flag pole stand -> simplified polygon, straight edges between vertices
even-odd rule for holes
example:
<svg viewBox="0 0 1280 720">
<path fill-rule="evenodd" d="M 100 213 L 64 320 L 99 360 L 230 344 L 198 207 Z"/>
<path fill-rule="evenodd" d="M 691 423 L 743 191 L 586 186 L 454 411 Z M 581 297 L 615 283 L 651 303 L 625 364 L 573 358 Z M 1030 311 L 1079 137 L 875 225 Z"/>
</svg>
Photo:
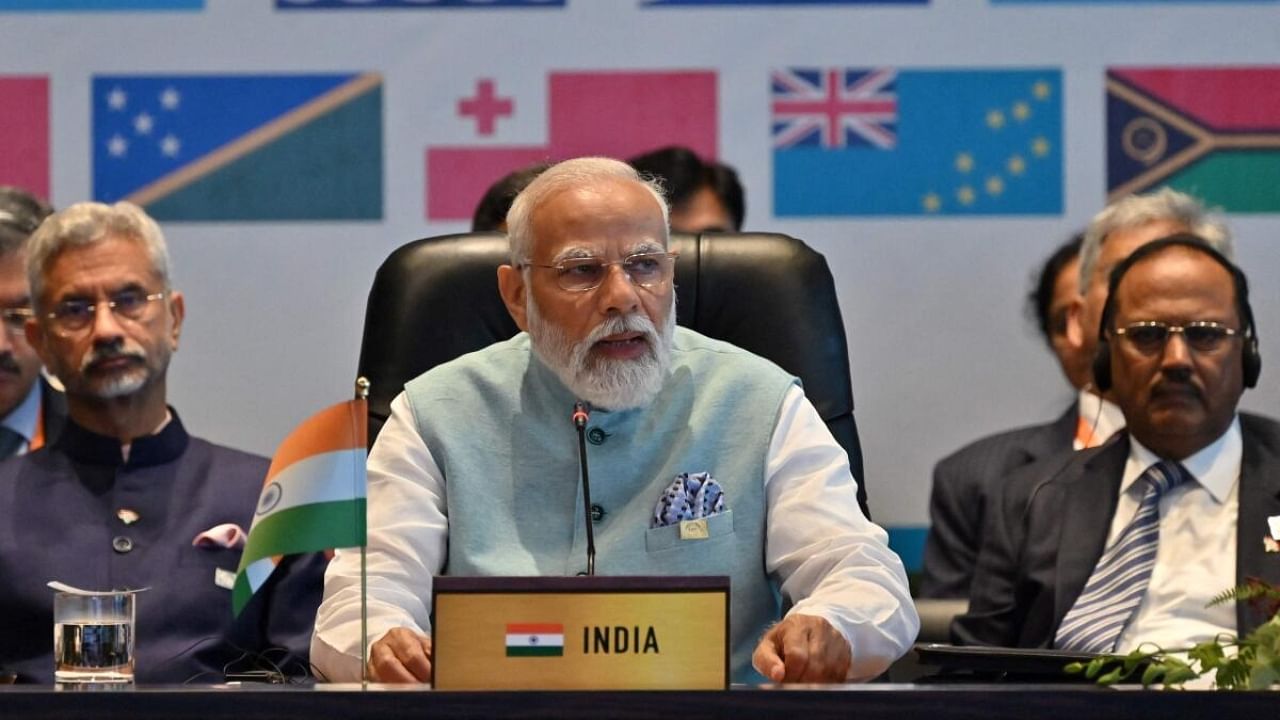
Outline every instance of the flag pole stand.
<svg viewBox="0 0 1280 720">
<path fill-rule="evenodd" d="M 365 541 L 360 547 L 360 567 L 361 639 L 361 679 L 362 691 L 367 690 L 369 681 L 368 672 L 368 651 L 367 610 L 367 530 L 366 528 Z M 370 386 L 369 380 L 361 375 L 355 382 L 355 395 L 357 399 L 367 400 Z M 366 517 L 365 521 L 367 524 L 367 499 L 366 502 Z M 367 411 L 363 421 L 367 423 Z"/>
</svg>

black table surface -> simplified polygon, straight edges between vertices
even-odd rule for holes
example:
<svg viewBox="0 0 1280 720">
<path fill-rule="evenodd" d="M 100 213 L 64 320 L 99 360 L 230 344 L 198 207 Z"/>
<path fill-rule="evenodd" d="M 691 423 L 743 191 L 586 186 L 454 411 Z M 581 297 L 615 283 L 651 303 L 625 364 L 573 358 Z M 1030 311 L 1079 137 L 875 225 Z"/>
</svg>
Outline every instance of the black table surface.
<svg viewBox="0 0 1280 720">
<path fill-rule="evenodd" d="M 1098 718 L 1137 719 L 1274 717 L 1280 709 L 1280 693 L 1112 689 L 1081 685 L 897 685 L 751 687 L 709 692 L 562 692 L 450 692 L 372 684 L 365 688 L 358 685 L 133 687 L 121 690 L 70 690 L 41 686 L 0 686 L 0 718 L 15 720 L 54 718 L 225 718 L 237 720 L 304 718 L 311 720 L 428 718 L 730 718 L 734 720 L 761 717 L 807 720 L 814 718 L 855 718 L 859 720 L 919 718 Z"/>
</svg>

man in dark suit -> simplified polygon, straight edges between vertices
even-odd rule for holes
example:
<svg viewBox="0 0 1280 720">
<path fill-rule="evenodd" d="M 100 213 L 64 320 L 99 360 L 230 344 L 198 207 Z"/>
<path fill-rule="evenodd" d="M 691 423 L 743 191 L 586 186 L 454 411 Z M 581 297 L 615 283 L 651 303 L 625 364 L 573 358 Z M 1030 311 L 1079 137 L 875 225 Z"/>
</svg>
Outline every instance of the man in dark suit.
<svg viewBox="0 0 1280 720">
<path fill-rule="evenodd" d="M 52 211 L 50 207 L 32 195 L 18 188 L 0 187 L 0 319 L 4 326 L 0 336 L 0 459 L 34 450 L 55 440 L 64 425 L 67 413 L 64 396 L 41 377 L 41 360 L 25 338 L 25 324 L 31 313 L 31 300 L 25 266 L 27 239 Z"/>
<path fill-rule="evenodd" d="M 1053 284 L 1055 299 L 1049 304 L 1035 300 L 1048 343 L 1058 356 L 1065 376 L 1078 391 L 1076 402 L 1052 423 L 1021 428 L 979 440 L 937 463 L 930 508 L 931 528 L 925 551 L 922 598 L 967 598 L 981 537 L 981 529 L 991 495 L 1017 469 L 1047 456 L 1100 445 L 1124 426 L 1124 416 L 1106 393 L 1092 386 L 1089 365 L 1093 359 L 1101 312 L 1107 297 L 1107 282 L 1111 269 L 1141 245 L 1177 232 L 1194 232 L 1229 259 L 1233 254 L 1230 230 L 1194 197 L 1166 188 L 1149 194 L 1128 196 L 1109 205 L 1091 220 L 1079 248 L 1077 291 L 1072 291 L 1068 276 L 1072 264 L 1060 268 Z M 1037 294 L 1047 293 L 1048 277 L 1060 255 L 1054 254 L 1042 275 Z"/>
<path fill-rule="evenodd" d="M 1095 375 L 1098 388 L 1110 392 L 1123 411 L 1129 427 L 1100 448 L 1045 460 L 1021 469 L 995 494 L 975 577 L 969 611 L 952 625 L 953 638 L 959 643 L 1126 652 L 1147 641 L 1169 648 L 1251 630 L 1265 618 L 1247 604 L 1207 607 L 1210 598 L 1252 576 L 1280 584 L 1280 553 L 1275 552 L 1280 520 L 1280 423 L 1235 412 L 1242 390 L 1257 383 L 1260 361 L 1245 277 L 1229 260 L 1194 235 L 1182 234 L 1143 245 L 1113 270 L 1102 315 Z M 1107 583 L 1128 571 L 1121 582 Z"/>
<path fill-rule="evenodd" d="M 1077 430 L 1077 403 L 1073 403 L 1053 422 L 1023 427 L 979 439 L 938 462 L 934 470 L 930 509 L 930 530 L 925 549 L 920 596 L 926 598 L 967 598 L 981 538 L 980 531 L 990 486 L 1006 477 L 1011 471 L 1045 457 L 1069 449 Z M 1057 358 L 1067 379 L 1078 390 L 1087 384 L 1088 363 L 1066 339 L 1067 310 L 1078 294 L 1079 252 L 1084 235 L 1078 233 L 1061 246 L 1046 261 L 1028 301 L 1044 339 Z"/>
</svg>

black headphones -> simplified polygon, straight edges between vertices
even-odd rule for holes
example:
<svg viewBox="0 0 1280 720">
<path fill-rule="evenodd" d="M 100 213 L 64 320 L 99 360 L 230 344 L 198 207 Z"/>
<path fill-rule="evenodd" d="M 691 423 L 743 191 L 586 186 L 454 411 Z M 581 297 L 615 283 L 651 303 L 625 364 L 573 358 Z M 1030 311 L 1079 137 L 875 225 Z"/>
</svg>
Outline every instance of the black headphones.
<svg viewBox="0 0 1280 720">
<path fill-rule="evenodd" d="M 1234 286 L 1238 314 L 1243 324 L 1242 377 L 1244 387 L 1251 388 L 1256 386 L 1261 371 L 1261 359 L 1252 310 L 1248 298 L 1248 284 L 1244 273 L 1233 263 L 1199 236 L 1189 233 L 1180 233 L 1156 240 L 1140 247 L 1113 269 L 1109 279 L 1108 293 L 1099 327 L 1097 348 L 1092 367 L 1095 388 L 1100 392 L 1106 392 L 1112 386 L 1110 345 L 1107 330 L 1114 320 L 1116 291 L 1125 274 L 1137 263 L 1170 247 L 1185 247 L 1202 253 L 1213 259 L 1231 274 Z"/>
</svg>

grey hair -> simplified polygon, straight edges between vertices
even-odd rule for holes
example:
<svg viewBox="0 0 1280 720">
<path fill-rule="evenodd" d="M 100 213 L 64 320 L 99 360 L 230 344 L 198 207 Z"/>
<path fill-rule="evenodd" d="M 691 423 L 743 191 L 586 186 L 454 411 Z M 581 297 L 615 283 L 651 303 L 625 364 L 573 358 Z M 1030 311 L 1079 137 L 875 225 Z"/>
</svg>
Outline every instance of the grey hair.
<svg viewBox="0 0 1280 720">
<path fill-rule="evenodd" d="M 70 206 L 46 219 L 28 241 L 27 273 L 34 304 L 39 304 L 43 295 L 45 274 L 59 254 L 68 248 L 89 246 L 112 237 L 124 237 L 141 243 L 149 256 L 153 270 L 162 282 L 164 291 L 171 289 L 169 256 L 165 240 L 157 223 L 136 205 L 126 202 L 118 202 L 112 205 L 93 202 L 82 202 Z"/>
<path fill-rule="evenodd" d="M 1159 221 L 1169 221 L 1183 225 L 1192 233 L 1200 237 L 1229 260 L 1234 261 L 1234 248 L 1230 230 L 1223 220 L 1207 210 L 1201 201 L 1190 195 L 1165 187 L 1152 193 L 1127 196 L 1107 206 L 1093 218 L 1086 231 L 1080 253 L 1079 286 L 1081 294 L 1086 292 L 1104 242 L 1109 234 Z"/>
<path fill-rule="evenodd" d="M 639 183 L 651 194 L 661 210 L 664 230 L 669 223 L 669 208 L 659 183 L 651 179 L 643 177 L 627 163 L 607 157 L 583 157 L 560 162 L 544 171 L 517 196 L 506 217 L 510 252 L 510 262 L 517 267 L 529 261 L 533 243 L 532 218 L 536 209 L 555 195 L 566 190 L 604 180 L 620 179 Z M 668 231 L 664 231 L 664 245 L 668 244 Z"/>
</svg>

